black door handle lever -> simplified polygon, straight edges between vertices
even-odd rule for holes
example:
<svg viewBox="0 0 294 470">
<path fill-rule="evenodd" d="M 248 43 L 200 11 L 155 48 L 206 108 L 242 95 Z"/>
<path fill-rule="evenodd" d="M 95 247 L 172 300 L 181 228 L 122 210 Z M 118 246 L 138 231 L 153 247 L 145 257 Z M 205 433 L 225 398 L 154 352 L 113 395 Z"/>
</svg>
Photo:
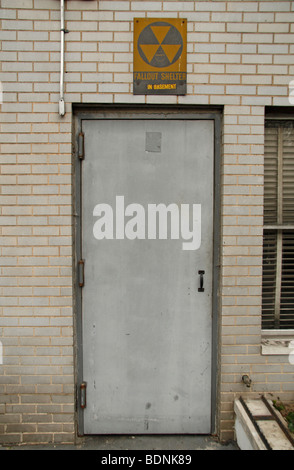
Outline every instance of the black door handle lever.
<svg viewBox="0 0 294 470">
<path fill-rule="evenodd" d="M 200 276 L 200 287 L 198 288 L 198 292 L 203 292 L 205 291 L 204 286 L 204 277 L 205 271 L 201 270 L 197 272 Z"/>
</svg>

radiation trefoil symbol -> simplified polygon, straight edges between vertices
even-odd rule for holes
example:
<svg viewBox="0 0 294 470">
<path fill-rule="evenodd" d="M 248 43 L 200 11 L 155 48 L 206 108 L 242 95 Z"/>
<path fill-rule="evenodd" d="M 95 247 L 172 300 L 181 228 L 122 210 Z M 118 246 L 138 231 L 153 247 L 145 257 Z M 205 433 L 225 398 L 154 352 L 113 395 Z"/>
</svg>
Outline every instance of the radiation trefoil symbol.
<svg viewBox="0 0 294 470">
<path fill-rule="evenodd" d="M 161 22 L 155 22 L 145 27 L 141 33 L 138 40 L 138 50 L 140 55 L 144 62 L 153 67 L 158 68 L 162 68 L 167 67 L 175 63 L 181 56 L 183 49 L 183 39 L 177 28 L 169 23 L 160 21 Z"/>
</svg>

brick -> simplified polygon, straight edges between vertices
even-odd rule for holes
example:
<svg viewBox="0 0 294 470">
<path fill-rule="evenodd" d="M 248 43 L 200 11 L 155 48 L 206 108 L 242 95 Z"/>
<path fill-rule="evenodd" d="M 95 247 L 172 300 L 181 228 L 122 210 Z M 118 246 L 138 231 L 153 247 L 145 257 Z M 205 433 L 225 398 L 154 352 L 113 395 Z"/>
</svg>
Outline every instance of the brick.
<svg viewBox="0 0 294 470">
<path fill-rule="evenodd" d="M 258 66 L 258 73 L 264 74 L 268 74 L 279 75 L 279 74 L 283 75 L 287 75 L 287 67 L 285 66 L 271 65 L 262 65 Z"/>
<path fill-rule="evenodd" d="M 244 74 L 256 74 L 256 66 L 254 65 L 236 64 L 238 65 L 232 64 L 227 64 L 226 67 L 226 71 L 227 73 Z"/>
<path fill-rule="evenodd" d="M 246 44 L 228 44 L 227 47 L 227 53 L 249 54 L 256 54 L 257 50 L 257 46 L 256 45 Z"/>
<path fill-rule="evenodd" d="M 101 22 L 99 27 L 99 31 L 129 31 L 130 29 L 130 27 L 129 22 L 118 22 L 120 23 L 114 22 Z"/>
<path fill-rule="evenodd" d="M 229 94 L 238 94 L 243 96 L 244 95 L 256 95 L 256 88 L 255 86 L 231 85 L 227 85 L 226 89 L 226 93 Z"/>
<path fill-rule="evenodd" d="M 238 54 L 211 54 L 210 57 L 210 61 L 213 63 L 240 63 L 240 55 Z"/>
<path fill-rule="evenodd" d="M 271 95 L 269 96 L 278 95 L 284 95 L 288 96 L 288 90 L 286 87 L 280 86 L 279 87 L 275 86 L 259 86 L 258 89 L 258 94 L 261 95 Z"/>
<path fill-rule="evenodd" d="M 228 23 L 227 26 L 227 33 L 234 32 L 252 33 L 256 33 L 258 28 L 258 25 L 255 23 Z"/>
<path fill-rule="evenodd" d="M 211 41 L 214 42 L 237 43 L 240 43 L 241 41 L 241 34 L 231 33 L 212 33 L 211 36 Z"/>
<path fill-rule="evenodd" d="M 113 39 L 113 34 L 110 30 L 110 32 L 106 32 L 97 31 L 93 32 L 82 32 L 82 39 L 83 43 L 86 42 L 90 41 L 91 42 L 108 41 L 112 41 Z"/>
<path fill-rule="evenodd" d="M 142 10 L 150 12 L 151 11 L 161 11 L 161 3 L 159 2 L 148 2 L 148 1 L 143 3 L 138 1 L 132 1 L 131 4 L 131 10 L 139 11 Z"/>
<path fill-rule="evenodd" d="M 265 22 L 270 23 L 274 23 L 274 14 L 272 13 L 246 13 L 245 11 L 244 16 L 244 21 L 247 22 L 254 22 L 261 23 Z"/>
<path fill-rule="evenodd" d="M 258 33 L 260 34 L 244 34 L 243 37 L 243 41 L 246 43 L 251 43 L 258 44 L 262 43 L 269 44 L 273 43 L 273 35 L 271 34 L 264 34 Z"/>
<path fill-rule="evenodd" d="M 194 71 L 195 73 L 208 74 L 220 74 L 224 73 L 225 69 L 225 66 L 222 64 L 205 64 L 197 65 L 197 63 L 194 67 Z"/>
<path fill-rule="evenodd" d="M 275 18 L 276 22 L 284 22 L 289 23 L 289 22 L 293 23 L 294 19 L 294 13 L 290 13 L 288 12 L 286 13 L 276 13 Z"/>
<path fill-rule="evenodd" d="M 213 12 L 211 18 L 212 22 L 218 22 L 231 23 L 229 22 L 237 23 L 241 23 L 242 19 L 242 13 L 233 13 Z"/>
<path fill-rule="evenodd" d="M 2 9 L 1 14 L 1 19 L 16 19 L 16 11 L 10 10 L 6 10 Z"/>
<path fill-rule="evenodd" d="M 281 45 L 273 44 L 269 45 L 259 44 L 258 47 L 258 53 L 261 54 L 265 53 L 270 54 L 287 54 L 288 52 L 288 45 Z"/>
<path fill-rule="evenodd" d="M 18 19 L 23 19 L 42 20 L 49 20 L 49 11 L 33 10 L 19 10 L 18 13 Z"/>
<path fill-rule="evenodd" d="M 282 43 L 289 44 L 289 43 L 293 44 L 294 42 L 294 34 L 275 34 L 275 37 L 274 42 L 277 43 Z"/>
<path fill-rule="evenodd" d="M 195 5 L 195 10 L 198 11 L 225 11 L 226 9 L 226 3 L 224 2 L 218 2 L 214 3 L 208 2 L 197 2 Z"/>
<path fill-rule="evenodd" d="M 261 33 L 288 33 L 289 31 L 289 24 L 283 23 L 279 23 L 271 24 L 263 23 L 258 25 L 258 31 Z"/>
<path fill-rule="evenodd" d="M 29 42 L 29 41 L 24 42 L 18 41 L 19 42 L 11 41 L 2 41 L 2 50 L 5 51 L 32 51 L 33 49 L 33 42 Z"/>
<path fill-rule="evenodd" d="M 190 2 L 185 1 L 181 2 L 176 2 L 167 1 L 163 2 L 163 10 L 170 11 L 183 11 L 181 12 L 189 11 L 193 11 L 194 9 L 194 4 Z"/>
<path fill-rule="evenodd" d="M 31 0 L 2 0 L 1 5 L 2 8 L 5 9 L 3 8 L 28 9 L 32 9 L 33 7 L 33 1 Z"/>
<path fill-rule="evenodd" d="M 119 93 L 123 92 L 127 93 L 129 90 L 129 85 L 127 84 L 113 84 L 115 83 L 109 84 L 105 84 L 101 83 L 103 84 L 99 84 L 99 92 L 102 93 Z"/>
<path fill-rule="evenodd" d="M 101 10 L 105 10 L 107 11 L 112 10 L 116 11 L 129 10 L 129 6 L 127 2 L 123 1 L 100 1 L 99 3 L 99 7 Z"/>
<path fill-rule="evenodd" d="M 228 5 L 228 11 L 240 11 L 244 12 L 247 11 L 251 11 L 256 12 L 258 9 L 258 3 L 256 2 L 237 1 L 235 2 L 230 2 Z"/>
<path fill-rule="evenodd" d="M 114 18 L 114 12 L 110 11 L 102 11 L 100 6 L 99 10 L 101 11 L 83 11 L 82 15 L 82 19 L 86 21 L 112 21 Z"/>
<path fill-rule="evenodd" d="M 288 2 L 280 1 L 278 3 L 274 2 L 269 2 L 263 1 L 262 3 L 261 1 L 259 7 L 260 11 L 274 11 L 272 12 L 279 11 L 290 11 L 290 3 L 292 2 L 286 1 Z"/>
</svg>

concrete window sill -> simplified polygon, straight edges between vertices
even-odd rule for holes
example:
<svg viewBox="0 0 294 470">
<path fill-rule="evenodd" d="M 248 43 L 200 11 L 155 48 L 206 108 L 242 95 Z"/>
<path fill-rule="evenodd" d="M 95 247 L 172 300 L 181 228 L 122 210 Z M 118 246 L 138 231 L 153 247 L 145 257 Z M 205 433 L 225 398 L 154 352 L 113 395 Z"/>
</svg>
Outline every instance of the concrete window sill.
<svg viewBox="0 0 294 470">
<path fill-rule="evenodd" d="M 261 351 L 262 355 L 271 355 L 288 356 L 294 354 L 294 330 L 263 330 L 262 332 L 261 347 Z"/>
</svg>

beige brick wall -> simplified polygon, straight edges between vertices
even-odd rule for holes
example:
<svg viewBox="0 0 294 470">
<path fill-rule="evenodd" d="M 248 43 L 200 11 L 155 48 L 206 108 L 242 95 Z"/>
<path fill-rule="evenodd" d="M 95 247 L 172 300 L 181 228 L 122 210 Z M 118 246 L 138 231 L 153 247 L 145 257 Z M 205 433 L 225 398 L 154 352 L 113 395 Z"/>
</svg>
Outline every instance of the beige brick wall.
<svg viewBox="0 0 294 470">
<path fill-rule="evenodd" d="M 294 369 L 284 356 L 261 356 L 261 271 L 263 208 L 263 147 L 265 106 L 288 106 L 288 85 L 294 74 L 294 4 L 290 1 L 226 1 L 210 0 L 164 1 L 94 0 L 86 2 L 78 0 L 66 0 L 66 62 L 65 87 L 66 115 L 62 119 L 58 116 L 60 28 L 59 2 L 55 0 L 1 0 L 1 62 L 0 77 L 3 87 L 3 103 L 1 107 L 1 190 L 0 339 L 3 345 L 4 364 L 0 366 L 0 443 L 51 442 L 71 442 L 74 438 L 74 371 L 72 285 L 72 224 L 71 217 L 72 179 L 71 136 L 72 128 L 71 103 L 110 103 L 224 105 L 222 172 L 222 266 L 220 324 L 220 359 L 219 428 L 222 439 L 232 438 L 233 398 L 248 391 L 240 381 L 243 373 L 249 373 L 253 381 L 252 394 L 270 392 L 289 400 L 294 398 Z M 188 19 L 188 93 L 185 97 L 132 96 L 132 30 L 134 17 L 184 17 Z"/>
</svg>

